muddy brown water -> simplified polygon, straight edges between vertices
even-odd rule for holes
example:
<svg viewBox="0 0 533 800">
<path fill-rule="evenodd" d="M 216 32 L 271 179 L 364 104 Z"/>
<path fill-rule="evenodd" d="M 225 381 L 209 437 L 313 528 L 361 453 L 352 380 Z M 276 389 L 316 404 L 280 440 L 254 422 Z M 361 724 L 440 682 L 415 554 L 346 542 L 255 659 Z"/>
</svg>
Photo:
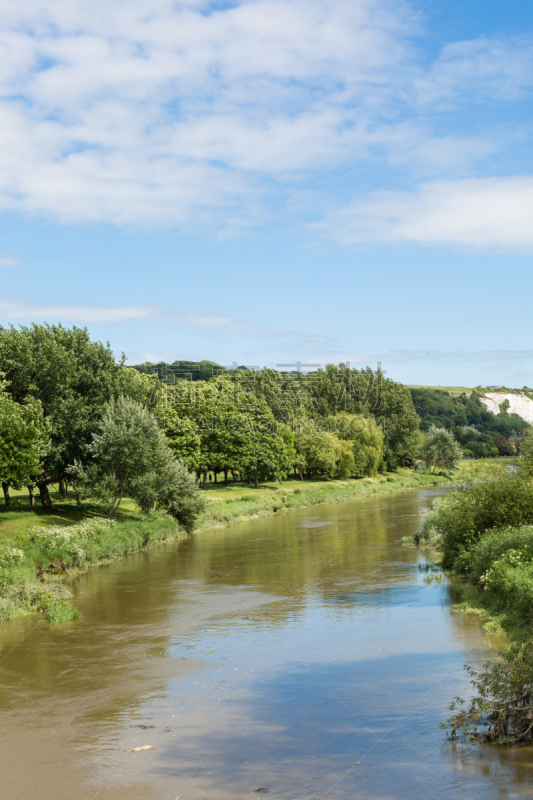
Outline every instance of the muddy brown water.
<svg viewBox="0 0 533 800">
<path fill-rule="evenodd" d="M 425 558 L 416 548 L 401 546 L 400 538 L 413 533 L 422 512 L 442 487 L 338 505 L 325 505 L 264 518 L 206 533 L 98 569 L 75 581 L 75 602 L 83 617 L 78 623 L 51 626 L 32 617 L 0 624 L 0 800 L 193 800 L 232 800 L 265 794 L 287 800 L 355 798 L 362 800 L 491 799 L 533 797 L 533 750 L 450 745 L 438 726 L 452 697 L 469 695 L 464 663 L 479 664 L 501 644 L 485 633 L 477 617 L 452 614 L 448 586 L 425 584 L 418 566 Z M 144 746 L 154 748 L 134 753 L 131 748 Z"/>
</svg>

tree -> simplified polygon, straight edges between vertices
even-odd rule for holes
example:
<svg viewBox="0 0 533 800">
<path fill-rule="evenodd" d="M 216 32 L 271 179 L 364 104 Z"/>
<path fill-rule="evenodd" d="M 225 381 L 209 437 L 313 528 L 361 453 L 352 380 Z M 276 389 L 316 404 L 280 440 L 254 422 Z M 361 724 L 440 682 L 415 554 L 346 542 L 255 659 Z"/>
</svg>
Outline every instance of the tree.
<svg viewBox="0 0 533 800">
<path fill-rule="evenodd" d="M 505 456 L 509 456 L 514 455 L 515 451 L 515 447 L 512 442 L 507 439 L 501 434 L 497 433 L 493 438 L 494 445 L 496 446 L 500 455 Z"/>
<path fill-rule="evenodd" d="M 420 457 L 425 463 L 431 472 L 455 469 L 463 454 L 460 446 L 451 432 L 445 429 L 431 426 L 427 434 L 424 442 L 420 450 Z"/>
<path fill-rule="evenodd" d="M 60 325 L 35 325 L 28 326 L 0 328 L 0 369 L 8 383 L 9 391 L 15 401 L 22 404 L 29 396 L 41 402 L 44 417 L 49 421 L 51 442 L 43 463 L 43 469 L 34 479 L 40 491 L 43 506 L 52 507 L 49 491 L 49 484 L 65 478 L 67 466 L 77 459 L 82 460 L 100 418 L 105 403 L 112 397 L 119 367 L 108 345 L 92 342 L 86 329 L 74 327 L 70 330 Z"/>
<path fill-rule="evenodd" d="M 317 416 L 327 417 L 339 413 L 357 414 L 374 418 L 383 432 L 383 458 L 386 468 L 391 470 L 401 466 L 410 466 L 416 457 L 418 443 L 419 419 L 414 407 L 410 392 L 405 386 L 386 378 L 380 370 L 374 371 L 368 367 L 362 370 L 351 369 L 342 364 L 337 366 L 330 364 L 324 369 L 306 376 L 305 380 Z"/>
<path fill-rule="evenodd" d="M 201 459 L 201 438 L 196 423 L 188 417 L 179 413 L 177 409 L 169 405 L 155 407 L 154 414 L 176 459 L 185 464 L 190 471 L 198 469 Z"/>
<path fill-rule="evenodd" d="M 354 451 L 352 443 L 347 440 L 338 440 L 336 459 L 337 472 L 342 479 L 350 478 L 354 474 L 355 466 Z"/>
<path fill-rule="evenodd" d="M 296 438 L 296 452 L 304 466 L 309 478 L 313 473 L 334 475 L 339 451 L 339 440 L 334 434 L 318 430 L 310 424 L 307 428 L 297 433 Z"/>
<path fill-rule="evenodd" d="M 525 436 L 520 441 L 520 457 L 518 463 L 519 475 L 527 480 L 533 477 L 533 433 L 531 429 L 528 429 Z"/>
<path fill-rule="evenodd" d="M 176 461 L 154 416 L 141 404 L 128 398 L 120 397 L 109 402 L 105 409 L 98 427 L 87 449 L 90 459 L 87 465 L 77 461 L 68 470 L 74 485 L 81 490 L 89 491 L 109 504 L 109 516 L 113 518 L 125 494 L 132 497 L 145 512 L 155 507 L 166 508 L 189 530 L 194 519 L 204 506 L 198 496 L 196 482 L 184 465 Z"/>
<path fill-rule="evenodd" d="M 19 489 L 24 485 L 30 485 L 34 476 L 39 474 L 42 460 L 46 453 L 49 443 L 49 429 L 43 418 L 41 404 L 31 399 L 21 404 L 14 402 L 7 392 L 5 383 L 0 383 L 0 476 L 6 505 L 10 505 L 9 488 Z M 33 496 L 30 491 L 30 501 Z"/>
<path fill-rule="evenodd" d="M 353 466 L 351 474 L 358 477 L 369 476 L 375 476 L 383 464 L 383 447 L 384 437 L 382 432 L 372 418 L 346 413 L 340 413 L 328 419 L 328 423 L 330 430 L 334 431 L 338 438 L 351 443 L 353 454 Z"/>
</svg>

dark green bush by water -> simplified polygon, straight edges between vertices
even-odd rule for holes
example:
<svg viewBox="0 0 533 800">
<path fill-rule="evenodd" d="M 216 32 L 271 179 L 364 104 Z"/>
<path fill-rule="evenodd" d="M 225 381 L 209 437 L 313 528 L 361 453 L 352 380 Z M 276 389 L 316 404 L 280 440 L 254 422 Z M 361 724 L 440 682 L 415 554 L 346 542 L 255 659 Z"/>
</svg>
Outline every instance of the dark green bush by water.
<svg viewBox="0 0 533 800">
<path fill-rule="evenodd" d="M 75 607 L 62 601 L 52 603 L 45 617 L 45 620 L 50 623 L 57 623 L 75 621 L 79 619 L 80 617 L 79 613 Z"/>
<path fill-rule="evenodd" d="M 525 481 L 517 474 L 502 469 L 495 471 L 484 479 L 467 481 L 455 492 L 441 501 L 422 523 L 415 537 L 417 543 L 438 542 L 442 553 L 442 564 L 445 569 L 453 569 L 457 558 L 466 551 L 470 550 L 487 530 L 495 528 L 514 527 L 533 523 L 533 481 Z"/>
<path fill-rule="evenodd" d="M 467 599 L 466 608 L 475 608 L 493 619 L 514 641 L 495 661 L 486 663 L 480 672 L 467 667 L 475 693 L 469 703 L 458 697 L 451 707 L 454 713 L 443 726 L 448 728 L 452 739 L 462 736 L 477 741 L 512 744 L 532 744 L 533 737 L 533 478 L 520 467 L 516 472 L 500 469 L 465 482 L 456 492 L 437 503 L 422 523 L 415 537 L 417 544 L 431 543 L 442 553 L 442 566 L 462 579 L 458 587 Z"/>
</svg>

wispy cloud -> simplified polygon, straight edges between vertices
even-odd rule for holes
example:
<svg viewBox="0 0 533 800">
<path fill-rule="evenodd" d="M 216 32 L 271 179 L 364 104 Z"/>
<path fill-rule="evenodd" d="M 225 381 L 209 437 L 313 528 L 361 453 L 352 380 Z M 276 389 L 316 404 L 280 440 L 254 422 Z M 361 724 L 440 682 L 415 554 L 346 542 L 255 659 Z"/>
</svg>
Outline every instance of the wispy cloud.
<svg viewBox="0 0 533 800">
<path fill-rule="evenodd" d="M 432 182 L 423 184 L 411 192 L 377 192 L 356 199 L 350 204 L 329 214 L 320 227 L 325 230 L 336 240 L 343 243 L 382 242 L 422 242 L 426 244 L 450 244 L 478 248 L 490 248 L 530 252 L 533 248 L 533 176 L 520 176 Z"/>
<path fill-rule="evenodd" d="M 0 268 L 6 268 L 14 267 L 23 266 L 27 263 L 24 260 L 15 256 L 7 254 L 0 254 Z"/>
<path fill-rule="evenodd" d="M 29 320 L 37 322 L 45 321 L 50 322 L 69 322 L 80 324 L 102 323 L 119 321 L 150 319 L 154 317 L 155 313 L 153 309 L 146 307 L 135 307 L 131 306 L 125 309 L 118 307 L 103 307 L 91 305 L 75 304 L 32 304 L 24 303 L 4 297 L 0 297 L 0 317 L 7 321 L 16 322 Z"/>
</svg>

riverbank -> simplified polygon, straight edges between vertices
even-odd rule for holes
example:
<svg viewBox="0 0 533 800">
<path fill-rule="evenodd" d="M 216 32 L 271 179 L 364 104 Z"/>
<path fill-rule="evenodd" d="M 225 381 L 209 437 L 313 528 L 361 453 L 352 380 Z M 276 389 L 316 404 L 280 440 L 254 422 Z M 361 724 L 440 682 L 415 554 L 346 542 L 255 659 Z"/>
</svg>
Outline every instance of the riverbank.
<svg viewBox="0 0 533 800">
<path fill-rule="evenodd" d="M 395 472 L 381 474 L 374 478 L 363 478 L 359 479 L 310 481 L 289 480 L 282 483 L 265 483 L 256 488 L 241 484 L 213 487 L 205 492 L 208 506 L 205 512 L 198 518 L 195 532 L 200 532 L 241 522 L 297 508 L 302 508 L 324 503 L 337 503 L 410 489 L 453 482 L 456 476 L 427 475 L 414 473 L 412 469 L 402 469 Z"/>
<path fill-rule="evenodd" d="M 0 621 L 41 611 L 48 622 L 61 622 L 75 620 L 80 615 L 68 602 L 73 594 L 65 583 L 67 578 L 101 565 L 118 560 L 129 554 L 149 549 L 157 544 L 187 536 L 169 515 L 156 512 L 148 515 L 136 513 L 124 514 L 117 520 L 110 520 L 93 508 L 92 513 L 80 521 L 68 524 L 73 514 L 58 517 L 58 510 L 43 524 L 30 526 L 24 512 L 18 529 L 12 526 L 9 533 L 3 533 L 0 545 Z"/>
<path fill-rule="evenodd" d="M 149 548 L 159 543 L 171 541 L 187 535 L 169 515 L 157 513 L 142 516 L 131 501 L 126 500 L 115 521 L 109 521 L 103 506 L 87 503 L 79 507 L 73 502 L 55 497 L 52 512 L 36 506 L 31 508 L 23 494 L 15 494 L 10 508 L 3 508 L 0 514 L 0 620 L 37 612 L 44 613 L 46 621 L 55 622 L 77 619 L 77 612 L 68 602 L 72 594 L 64 582 L 75 574 Z M 205 492 L 207 508 L 199 518 L 195 529 L 197 533 L 295 509 L 327 503 L 339 503 L 433 485 L 451 483 L 452 476 L 421 475 L 405 469 L 371 478 L 340 480 L 305 481 L 291 480 L 280 483 L 265 483 L 255 487 L 239 484 L 213 486 Z"/>
</svg>

